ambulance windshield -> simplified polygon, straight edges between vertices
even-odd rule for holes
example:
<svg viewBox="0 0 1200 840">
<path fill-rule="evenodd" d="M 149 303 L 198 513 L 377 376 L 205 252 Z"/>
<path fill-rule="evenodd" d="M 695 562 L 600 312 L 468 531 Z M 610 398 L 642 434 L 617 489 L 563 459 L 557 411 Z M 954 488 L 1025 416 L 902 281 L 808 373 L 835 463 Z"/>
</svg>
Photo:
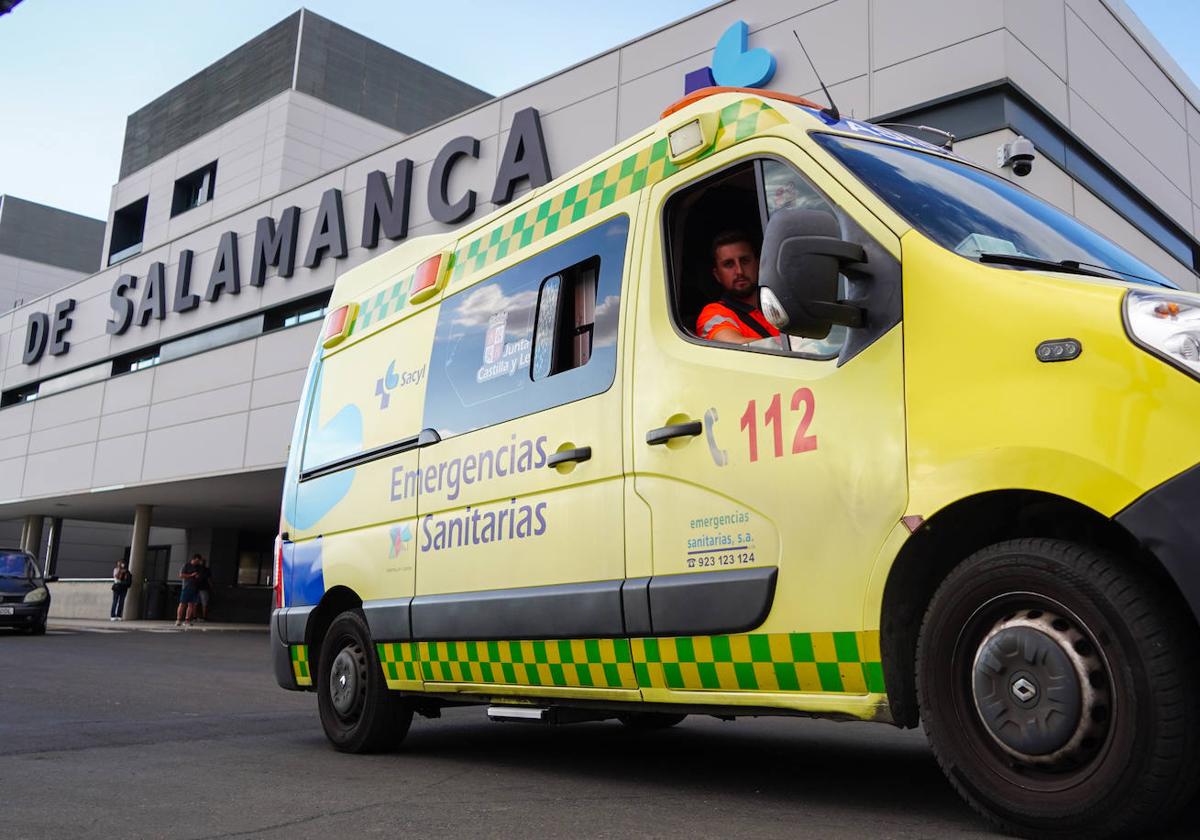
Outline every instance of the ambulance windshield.
<svg viewBox="0 0 1200 840">
<path fill-rule="evenodd" d="M 913 226 L 940 245 L 969 258 L 995 264 L 1047 270 L 1070 269 L 1075 272 L 1172 287 L 1176 285 L 1155 270 L 1067 214 L 1005 180 L 946 157 L 890 144 L 819 133 L 813 137 Z"/>
</svg>

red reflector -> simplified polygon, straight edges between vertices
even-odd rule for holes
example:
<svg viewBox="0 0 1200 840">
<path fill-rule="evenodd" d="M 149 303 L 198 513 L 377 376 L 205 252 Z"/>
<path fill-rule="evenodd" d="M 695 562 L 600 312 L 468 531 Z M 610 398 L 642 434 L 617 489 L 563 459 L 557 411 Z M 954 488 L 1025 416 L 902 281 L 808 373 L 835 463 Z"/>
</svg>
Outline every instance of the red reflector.
<svg viewBox="0 0 1200 840">
<path fill-rule="evenodd" d="M 323 339 L 326 341 L 345 332 L 350 309 L 349 305 L 345 305 L 332 312 L 327 318 Z"/>
<path fill-rule="evenodd" d="M 438 281 L 442 255 L 440 253 L 427 259 L 418 266 L 415 272 L 410 296 L 415 295 L 421 291 L 435 286 Z"/>
</svg>

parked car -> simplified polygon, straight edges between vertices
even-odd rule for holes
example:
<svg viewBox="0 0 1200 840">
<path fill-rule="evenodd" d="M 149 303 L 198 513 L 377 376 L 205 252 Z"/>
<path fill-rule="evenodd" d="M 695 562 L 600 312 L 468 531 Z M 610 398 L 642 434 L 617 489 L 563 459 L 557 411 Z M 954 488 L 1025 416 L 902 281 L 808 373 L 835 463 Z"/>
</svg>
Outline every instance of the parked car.
<svg viewBox="0 0 1200 840">
<path fill-rule="evenodd" d="M 33 556 L 19 549 L 0 548 L 0 627 L 12 627 L 24 629 L 35 635 L 44 634 L 51 600 L 49 590 Z"/>
</svg>

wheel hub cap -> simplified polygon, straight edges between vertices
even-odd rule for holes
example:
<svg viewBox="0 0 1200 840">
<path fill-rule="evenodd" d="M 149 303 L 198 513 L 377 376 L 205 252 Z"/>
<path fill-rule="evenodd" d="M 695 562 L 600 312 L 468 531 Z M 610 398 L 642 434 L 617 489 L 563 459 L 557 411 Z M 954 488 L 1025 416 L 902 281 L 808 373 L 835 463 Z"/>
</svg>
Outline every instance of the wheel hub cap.
<svg viewBox="0 0 1200 840">
<path fill-rule="evenodd" d="M 338 714 L 345 716 L 351 712 L 355 705 L 358 684 L 357 665 L 355 657 L 349 649 L 343 649 L 336 657 L 331 667 L 330 693 L 333 705 Z"/>
<path fill-rule="evenodd" d="M 1080 761 L 1103 740 L 1109 703 L 1103 664 L 1087 637 L 1069 620 L 1044 610 L 1030 609 L 1003 618 L 988 631 L 978 646 L 971 677 L 973 697 L 978 715 L 989 735 L 1003 750 L 1025 764 L 1040 766 L 1070 764 Z"/>
</svg>

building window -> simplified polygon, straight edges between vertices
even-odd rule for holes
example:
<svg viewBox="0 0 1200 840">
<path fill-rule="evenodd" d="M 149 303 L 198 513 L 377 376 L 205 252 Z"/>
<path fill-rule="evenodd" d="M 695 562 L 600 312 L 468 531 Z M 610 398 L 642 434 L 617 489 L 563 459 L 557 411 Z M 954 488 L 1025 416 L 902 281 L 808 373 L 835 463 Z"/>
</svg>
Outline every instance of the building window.
<svg viewBox="0 0 1200 840">
<path fill-rule="evenodd" d="M 37 398 L 39 390 L 39 383 L 33 384 L 3 392 L 0 396 L 0 408 L 7 407 L 33 401 Z"/>
<path fill-rule="evenodd" d="M 270 553 L 245 549 L 239 551 L 237 585 L 242 586 L 270 586 L 272 566 Z"/>
<path fill-rule="evenodd" d="M 142 248 L 148 201 L 148 197 L 144 197 L 116 211 L 113 217 L 108 264 L 109 266 L 140 253 Z"/>
<path fill-rule="evenodd" d="M 112 361 L 112 375 L 118 375 L 145 369 L 157 365 L 160 361 L 159 348 L 157 347 L 146 348 L 121 356 Z"/>
<path fill-rule="evenodd" d="M 275 307 L 265 313 L 264 324 L 263 328 L 264 332 L 296 326 L 323 318 L 326 313 L 331 292 L 323 292 L 290 303 Z"/>
<path fill-rule="evenodd" d="M 175 181 L 171 211 L 173 217 L 206 203 L 213 199 L 217 161 L 213 162 Z"/>
</svg>

